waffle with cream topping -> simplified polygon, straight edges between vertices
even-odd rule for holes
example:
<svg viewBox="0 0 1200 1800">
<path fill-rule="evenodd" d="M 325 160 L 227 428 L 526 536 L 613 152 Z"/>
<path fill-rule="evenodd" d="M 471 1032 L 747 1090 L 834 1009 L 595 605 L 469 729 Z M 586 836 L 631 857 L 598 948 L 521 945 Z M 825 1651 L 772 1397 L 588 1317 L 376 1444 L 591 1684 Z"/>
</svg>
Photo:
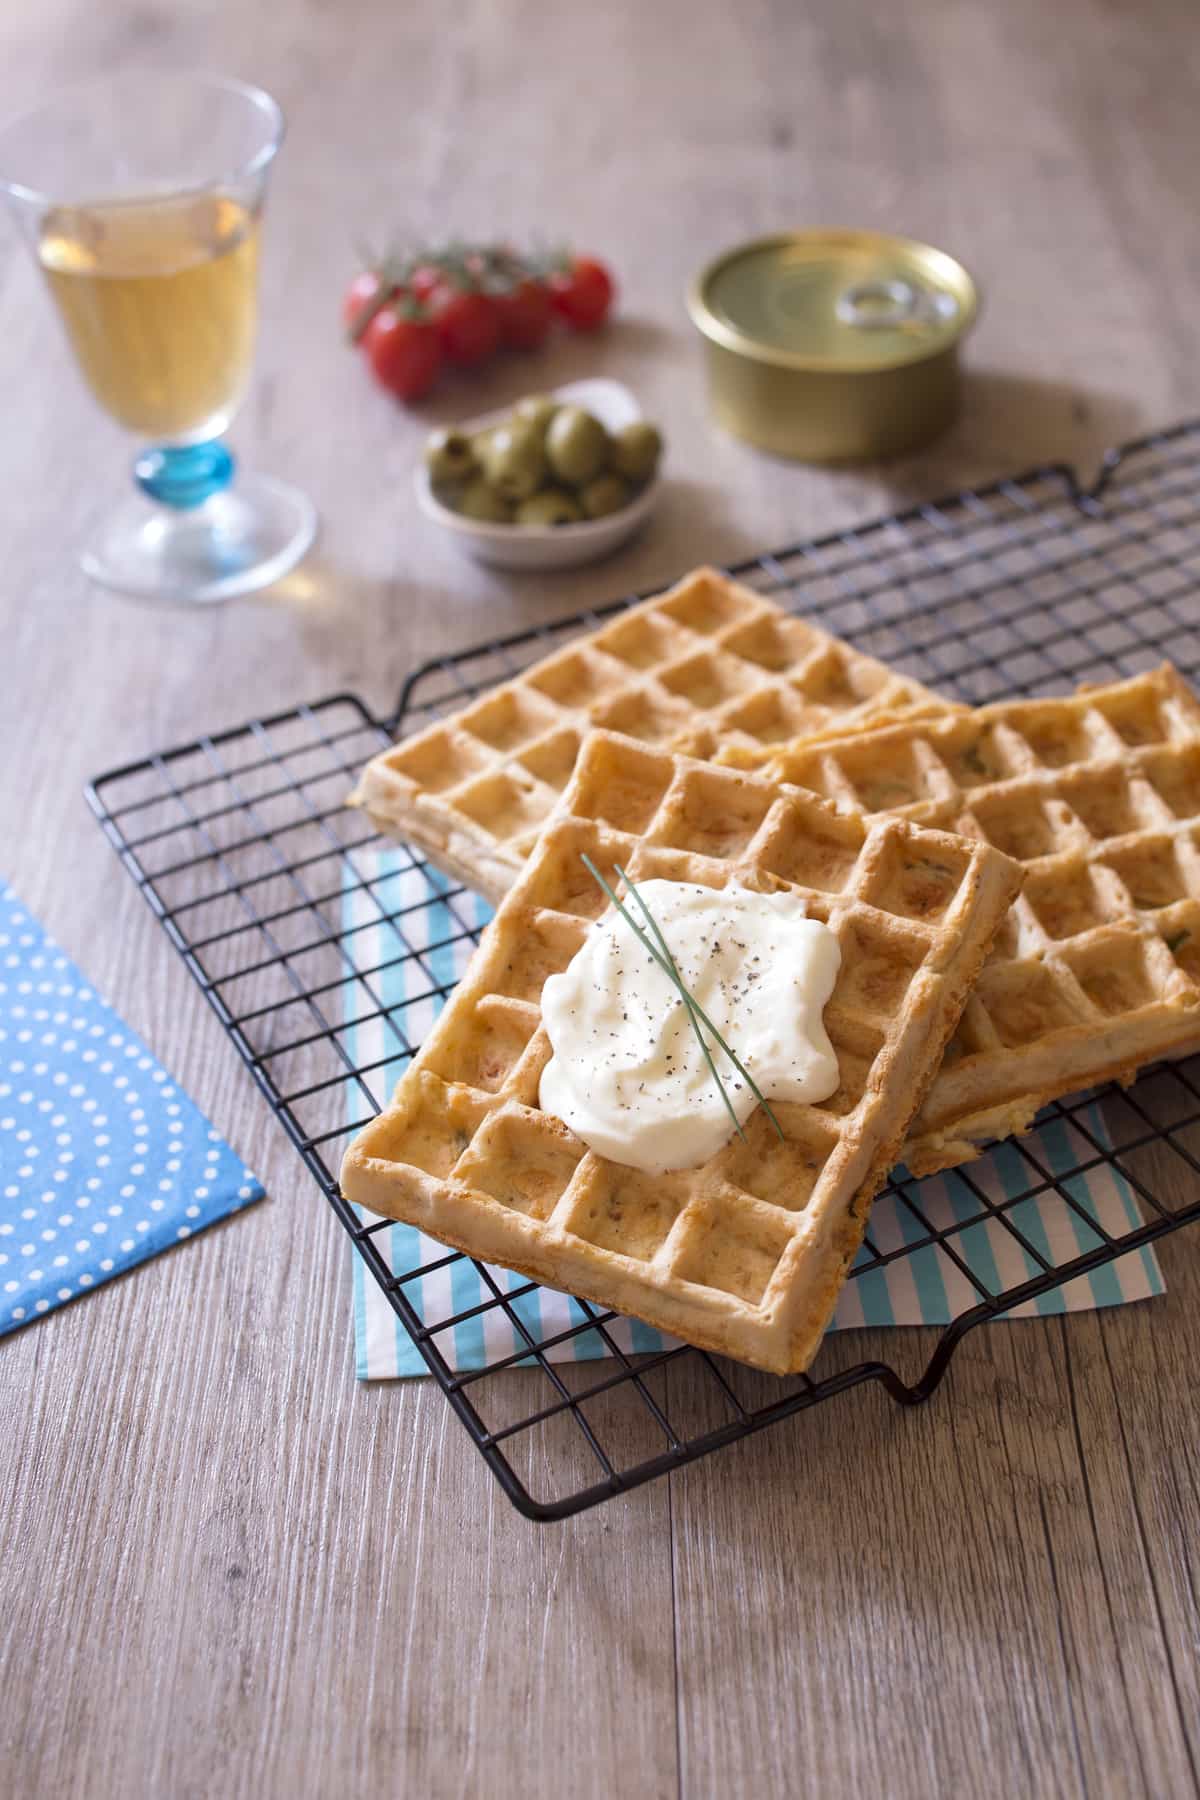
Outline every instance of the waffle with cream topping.
<svg viewBox="0 0 1200 1800">
<path fill-rule="evenodd" d="M 805 1369 L 814 1354 L 862 1237 L 869 1205 L 892 1163 L 1020 880 L 1020 869 L 998 849 L 899 820 L 844 815 L 814 796 L 600 731 L 585 738 L 559 814 L 538 841 L 429 1038 L 400 1081 L 390 1104 L 349 1146 L 340 1174 L 344 1195 L 382 1215 L 411 1222 L 450 1245 L 646 1321 L 696 1344 L 780 1373 Z M 694 1169 L 650 1176 L 595 1154 L 539 1104 L 540 1077 L 551 1051 L 539 1009 L 543 982 L 569 962 L 607 902 L 580 859 L 586 851 L 616 887 L 615 862 L 639 877 L 799 892 L 839 939 L 842 967 L 823 1018 L 839 1062 L 839 1086 L 822 1103 L 772 1106 L 784 1133 L 781 1142 L 760 1107 L 718 1153 Z"/>
</svg>

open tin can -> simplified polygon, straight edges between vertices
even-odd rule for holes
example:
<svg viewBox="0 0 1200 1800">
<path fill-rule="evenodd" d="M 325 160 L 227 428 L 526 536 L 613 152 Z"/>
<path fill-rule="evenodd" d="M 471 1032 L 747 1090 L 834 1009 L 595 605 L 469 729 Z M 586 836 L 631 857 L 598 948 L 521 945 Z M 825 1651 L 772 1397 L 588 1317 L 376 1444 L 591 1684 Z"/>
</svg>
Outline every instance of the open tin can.
<svg viewBox="0 0 1200 1800">
<path fill-rule="evenodd" d="M 758 239 L 729 250 L 703 270 L 688 289 L 688 311 L 705 340 L 712 413 L 718 424 L 736 435 L 779 455 L 816 463 L 860 462 L 898 455 L 931 441 L 956 415 L 959 389 L 958 348 L 978 311 L 977 287 L 964 267 L 941 250 L 911 240 L 877 232 L 821 228 Z"/>
</svg>

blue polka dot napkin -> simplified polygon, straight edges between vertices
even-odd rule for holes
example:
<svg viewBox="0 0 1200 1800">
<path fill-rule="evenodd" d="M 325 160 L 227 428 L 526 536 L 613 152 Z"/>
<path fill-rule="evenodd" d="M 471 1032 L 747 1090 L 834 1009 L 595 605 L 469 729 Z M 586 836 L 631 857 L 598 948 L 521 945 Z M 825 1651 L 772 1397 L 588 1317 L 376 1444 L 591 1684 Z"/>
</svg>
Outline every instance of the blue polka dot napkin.
<svg viewBox="0 0 1200 1800">
<path fill-rule="evenodd" d="M 106 1005 L 0 878 L 0 1336 L 101 1284 L 264 1195 L 258 1181 L 114 1011 Z"/>
</svg>

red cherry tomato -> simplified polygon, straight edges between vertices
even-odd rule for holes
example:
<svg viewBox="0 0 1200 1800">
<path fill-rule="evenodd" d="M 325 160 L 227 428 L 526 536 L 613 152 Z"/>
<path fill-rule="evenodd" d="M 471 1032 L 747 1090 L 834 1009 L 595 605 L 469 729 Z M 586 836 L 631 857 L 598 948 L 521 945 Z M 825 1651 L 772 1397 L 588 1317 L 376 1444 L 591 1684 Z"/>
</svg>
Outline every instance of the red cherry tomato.
<svg viewBox="0 0 1200 1800">
<path fill-rule="evenodd" d="M 499 318 L 502 343 L 513 348 L 530 349 L 539 347 L 548 335 L 553 319 L 553 303 L 548 289 L 540 282 L 527 277 L 508 290 L 495 294 L 492 299 Z"/>
<path fill-rule="evenodd" d="M 380 292 L 381 284 L 380 277 L 375 271 L 365 270 L 354 278 L 345 292 L 342 303 L 342 322 L 348 329 L 352 328 L 364 310 L 372 304 Z"/>
<path fill-rule="evenodd" d="M 406 402 L 419 399 L 431 389 L 440 371 L 442 356 L 437 330 L 429 320 L 403 316 L 388 304 L 377 313 L 367 328 L 362 341 L 376 379 L 387 389 Z"/>
<path fill-rule="evenodd" d="M 429 300 L 443 352 L 450 361 L 465 367 L 477 366 L 492 356 L 500 343 L 500 319 L 492 299 L 481 292 L 444 287 L 435 291 Z"/>
<path fill-rule="evenodd" d="M 615 291 L 613 279 L 603 264 L 593 258 L 581 257 L 573 260 L 568 270 L 559 271 L 550 278 L 554 305 L 570 327 L 579 331 L 592 331 L 602 324 L 610 309 Z"/>
</svg>

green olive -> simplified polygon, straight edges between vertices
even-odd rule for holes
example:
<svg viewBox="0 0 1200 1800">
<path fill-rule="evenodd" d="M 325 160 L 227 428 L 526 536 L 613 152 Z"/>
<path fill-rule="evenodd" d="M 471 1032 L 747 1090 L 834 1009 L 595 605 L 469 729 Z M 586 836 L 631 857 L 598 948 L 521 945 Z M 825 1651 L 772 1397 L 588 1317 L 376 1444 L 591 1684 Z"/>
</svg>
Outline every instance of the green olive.
<svg viewBox="0 0 1200 1800">
<path fill-rule="evenodd" d="M 480 476 L 470 482 L 457 499 L 456 509 L 462 516 L 479 522 L 500 523 L 510 523 L 513 516 L 513 507 Z"/>
<path fill-rule="evenodd" d="M 434 484 L 452 483 L 464 480 L 474 473 L 477 467 L 475 453 L 471 439 L 460 430 L 436 430 L 427 441 L 424 453 L 424 461 Z"/>
<path fill-rule="evenodd" d="M 584 515 L 575 497 L 561 488 L 547 487 L 521 502 L 516 510 L 515 521 L 517 525 L 534 526 L 559 526 L 579 521 Z"/>
<path fill-rule="evenodd" d="M 593 415 L 578 407 L 561 406 L 547 428 L 545 443 L 546 456 L 554 477 L 573 486 L 582 486 L 603 471 L 609 456 L 609 439 L 604 427 Z"/>
<path fill-rule="evenodd" d="M 663 447 L 661 434 L 656 427 L 643 419 L 628 424 L 614 435 L 612 461 L 614 469 L 629 480 L 639 483 L 648 481 L 655 472 Z"/>
<path fill-rule="evenodd" d="M 527 424 L 518 421 L 500 425 L 492 433 L 484 455 L 483 467 L 486 478 L 491 486 L 503 499 L 515 503 L 523 501 L 535 493 L 546 476 L 546 460 L 538 434 Z"/>
<path fill-rule="evenodd" d="M 526 396 L 518 401 L 513 411 L 513 418 L 529 426 L 543 437 L 549 425 L 559 409 L 559 403 L 548 396 L 535 394 Z"/>
<path fill-rule="evenodd" d="M 583 511 L 588 518 L 599 518 L 619 511 L 628 503 L 630 496 L 629 486 L 621 476 L 614 474 L 604 474 L 596 477 L 582 488 L 579 496 Z"/>
<path fill-rule="evenodd" d="M 470 441 L 476 468 L 483 468 L 487 452 L 495 427 L 488 427 L 476 432 L 471 435 Z"/>
</svg>

